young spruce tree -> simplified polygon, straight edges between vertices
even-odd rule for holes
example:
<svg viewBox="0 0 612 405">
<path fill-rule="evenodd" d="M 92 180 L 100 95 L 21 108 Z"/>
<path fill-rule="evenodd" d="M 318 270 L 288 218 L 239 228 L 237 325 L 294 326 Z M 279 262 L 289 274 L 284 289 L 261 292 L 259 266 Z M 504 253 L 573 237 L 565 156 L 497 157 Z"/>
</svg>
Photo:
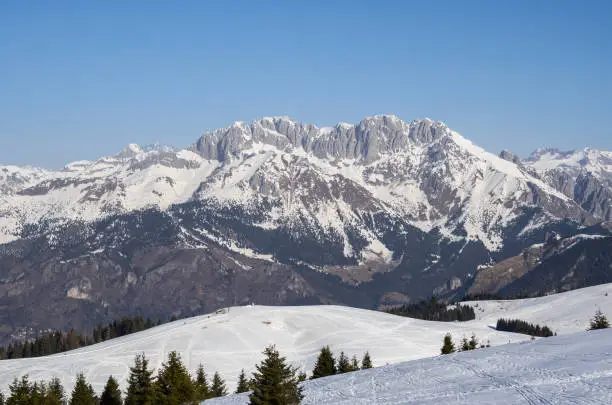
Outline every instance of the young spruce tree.
<svg viewBox="0 0 612 405">
<path fill-rule="evenodd" d="M 470 339 L 468 343 L 469 350 L 474 350 L 478 348 L 479 343 L 477 338 L 475 334 L 472 334 Z"/>
<path fill-rule="evenodd" d="M 25 375 L 19 379 L 15 378 L 9 386 L 10 396 L 6 400 L 6 405 L 26 405 L 31 403 L 32 386 L 27 375 Z"/>
<path fill-rule="evenodd" d="M 153 371 L 148 369 L 148 361 L 143 353 L 135 356 L 134 366 L 130 368 L 130 374 L 128 380 L 128 388 L 127 390 L 124 405 L 151 405 L 155 398 L 154 399 L 153 377 L 152 378 Z"/>
<path fill-rule="evenodd" d="M 350 362 L 348 358 L 343 351 L 342 351 L 339 356 L 337 363 L 337 373 L 339 374 L 346 373 L 352 371 L 351 368 Z"/>
<path fill-rule="evenodd" d="M 95 394 L 91 385 L 87 382 L 83 373 L 79 373 L 77 376 L 76 382 L 68 405 L 96 405 L 97 401 Z"/>
<path fill-rule="evenodd" d="M 47 386 L 44 402 L 44 405 L 65 405 L 65 392 L 63 387 L 59 379 L 60 378 L 55 377 L 50 380 Z"/>
<path fill-rule="evenodd" d="M 366 351 L 362 360 L 362 365 L 361 370 L 370 369 L 373 367 L 372 360 L 371 360 L 369 352 Z"/>
<path fill-rule="evenodd" d="M 108 379 L 100 399 L 100 405 L 122 405 L 122 401 L 121 394 L 117 380 L 111 375 Z"/>
<path fill-rule="evenodd" d="M 322 348 L 313 370 L 312 380 L 313 379 L 324 377 L 336 374 L 337 370 L 335 360 L 329 346 L 326 346 Z"/>
<path fill-rule="evenodd" d="M 603 313 L 598 309 L 595 314 L 595 316 L 591 319 L 589 327 L 587 330 L 592 330 L 605 329 L 610 327 L 609 321 L 607 319 Z"/>
<path fill-rule="evenodd" d="M 46 396 L 46 392 L 47 388 L 45 383 L 41 381 L 42 382 L 35 382 L 32 386 L 31 399 L 31 403 L 35 405 L 43 403 Z"/>
<path fill-rule="evenodd" d="M 196 393 L 188 371 L 182 362 L 179 354 L 175 351 L 171 351 L 168 355 L 167 362 L 163 363 L 159 371 L 155 385 L 156 386 L 157 402 L 161 404 L 176 405 L 186 404 L 194 402 Z"/>
<path fill-rule="evenodd" d="M 240 374 L 238 378 L 237 388 L 235 392 L 236 393 L 242 393 L 250 391 L 250 384 L 246 377 L 246 375 L 244 369 L 242 369 Z"/>
<path fill-rule="evenodd" d="M 443 341 L 443 345 L 441 349 L 441 354 L 448 354 L 453 353 L 457 350 L 455 350 L 455 346 L 452 340 L 452 338 L 450 334 L 446 334 Z"/>
<path fill-rule="evenodd" d="M 202 364 L 200 364 L 196 372 L 196 377 L 194 383 L 195 390 L 196 394 L 196 398 L 198 401 L 202 401 L 206 399 L 210 398 L 210 388 L 208 384 L 207 377 Z"/>
<path fill-rule="evenodd" d="M 352 358 L 351 362 L 350 371 L 356 371 L 360 370 L 360 367 L 359 362 L 356 356 L 354 355 Z"/>
<path fill-rule="evenodd" d="M 298 384 L 297 369 L 286 364 L 286 359 L 280 355 L 274 346 L 269 346 L 264 351 L 265 358 L 260 364 L 256 366 L 257 371 L 253 375 L 253 392 L 249 395 L 250 405 L 299 405 L 304 397 L 302 389 Z"/>
<path fill-rule="evenodd" d="M 469 343 L 466 337 L 464 335 L 461 341 L 461 344 L 459 348 L 459 351 L 466 351 L 470 350 L 469 345 Z"/>
<path fill-rule="evenodd" d="M 223 380 L 218 372 L 215 372 L 213 377 L 212 384 L 210 391 L 210 397 L 214 398 L 228 395 L 228 392 L 225 383 L 225 381 Z"/>
</svg>

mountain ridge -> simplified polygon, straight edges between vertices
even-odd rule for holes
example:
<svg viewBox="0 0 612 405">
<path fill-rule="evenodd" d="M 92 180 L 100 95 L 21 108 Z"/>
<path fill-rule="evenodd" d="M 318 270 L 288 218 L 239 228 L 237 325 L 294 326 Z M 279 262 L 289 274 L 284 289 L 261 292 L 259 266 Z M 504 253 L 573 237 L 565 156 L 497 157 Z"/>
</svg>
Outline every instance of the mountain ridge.
<svg viewBox="0 0 612 405">
<path fill-rule="evenodd" d="M 569 237 L 600 220 L 596 203 L 585 192 L 582 199 L 524 165 L 490 154 L 441 123 L 430 120 L 402 121 L 393 115 L 368 117 L 359 123 L 320 128 L 281 117 L 261 119 L 249 124 L 239 122 L 203 135 L 187 149 L 130 145 L 115 155 L 69 164 L 61 171 L 0 167 L 0 260 L 0 307 L 8 309 L 0 317 L 0 324 L 11 325 L 7 334 L 25 325 L 41 328 L 69 328 L 66 312 L 78 321 L 78 329 L 111 318 L 141 314 L 155 318 L 195 314 L 254 300 L 265 304 L 331 303 L 373 308 L 436 295 L 447 297 L 459 296 L 473 281 L 477 269 L 518 254 L 553 231 Z M 163 299 L 152 299 L 151 291 L 162 291 Z"/>
</svg>

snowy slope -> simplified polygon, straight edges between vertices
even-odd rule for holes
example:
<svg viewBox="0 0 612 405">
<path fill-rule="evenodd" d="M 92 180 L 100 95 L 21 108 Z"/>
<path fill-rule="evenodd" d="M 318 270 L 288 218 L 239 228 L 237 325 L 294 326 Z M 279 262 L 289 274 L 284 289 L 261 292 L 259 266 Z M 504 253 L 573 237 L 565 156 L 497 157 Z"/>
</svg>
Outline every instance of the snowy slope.
<svg viewBox="0 0 612 405">
<path fill-rule="evenodd" d="M 543 297 L 515 300 L 473 301 L 463 303 L 475 307 L 476 320 L 467 322 L 466 325 L 475 324 L 481 325 L 486 324 L 495 325 L 498 318 L 516 318 L 537 324 L 549 326 L 556 334 L 567 334 L 585 330 L 590 319 L 598 309 L 602 310 L 607 316 L 612 317 L 612 284 L 604 284 Z"/>
<path fill-rule="evenodd" d="M 474 333 L 495 345 L 529 339 L 527 336 L 500 332 L 478 325 L 467 327 L 462 324 L 431 322 L 400 317 L 379 312 L 334 306 L 277 307 L 248 306 L 231 308 L 229 313 L 200 316 L 163 325 L 149 330 L 62 354 L 38 358 L 0 361 L 0 389 L 4 389 L 14 376 L 28 374 L 34 379 L 46 379 L 58 375 L 68 390 L 72 386 L 75 373 L 83 371 L 96 390 L 100 392 L 109 374 L 116 376 L 124 384 L 135 353 L 143 352 L 150 358 L 152 367 L 157 368 L 170 350 L 177 350 L 193 373 L 201 361 L 209 372 L 219 370 L 232 388 L 241 368 L 249 368 L 259 361 L 261 351 L 269 344 L 273 344 L 296 365 L 310 372 L 320 348 L 329 344 L 334 351 L 344 350 L 348 355 L 361 357 L 367 349 L 371 352 L 375 366 L 438 355 L 444 333 L 451 332 L 457 339 Z"/>
<path fill-rule="evenodd" d="M 374 405 L 507 404 L 568 404 L 612 404 L 612 329 L 599 331 L 585 332 L 539 340 L 414 361 L 306 382 L 304 405 Z M 245 394 L 205 401 L 206 405 L 248 405 L 248 398 Z"/>
<path fill-rule="evenodd" d="M 40 358 L 0 361 L 0 389 L 4 389 L 14 376 L 28 374 L 35 379 L 47 379 L 53 376 L 59 376 L 67 388 L 71 388 L 75 373 L 83 371 L 96 390 L 100 391 L 109 374 L 113 374 L 124 383 L 135 354 L 143 351 L 150 358 L 152 367 L 158 367 L 171 349 L 179 351 L 190 370 L 194 371 L 201 361 L 209 372 L 220 371 L 232 387 L 241 368 L 250 368 L 259 361 L 261 352 L 266 345 L 273 344 L 294 364 L 310 372 L 319 349 L 327 344 L 336 352 L 343 350 L 350 356 L 361 356 L 366 349 L 371 353 L 376 366 L 438 355 L 444 333 L 451 332 L 456 340 L 474 333 L 483 341 L 489 340 L 493 346 L 528 340 L 529 336 L 495 331 L 492 327 L 498 317 L 520 318 L 531 322 L 545 323 L 560 334 L 583 330 L 597 306 L 605 312 L 608 307 L 606 292 L 612 292 L 612 283 L 547 297 L 513 301 L 508 303 L 478 302 L 478 308 L 485 308 L 484 313 L 477 310 L 478 320 L 461 323 L 430 322 L 396 316 L 374 311 L 335 306 L 276 307 L 251 306 L 231 308 L 228 313 L 205 315 L 163 325 L 141 332 L 63 354 Z"/>
</svg>

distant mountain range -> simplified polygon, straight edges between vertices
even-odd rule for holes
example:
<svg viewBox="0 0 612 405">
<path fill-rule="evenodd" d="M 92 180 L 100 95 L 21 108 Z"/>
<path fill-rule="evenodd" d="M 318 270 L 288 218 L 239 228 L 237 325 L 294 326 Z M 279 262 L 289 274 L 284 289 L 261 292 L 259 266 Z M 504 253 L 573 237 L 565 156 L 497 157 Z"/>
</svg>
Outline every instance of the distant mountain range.
<svg viewBox="0 0 612 405">
<path fill-rule="evenodd" d="M 345 124 L 321 128 L 282 117 L 265 118 L 248 124 L 241 122 L 207 133 L 186 149 L 130 145 L 115 156 L 71 163 L 59 172 L 30 167 L 0 166 L 0 325 L 5 337 L 26 326 L 37 328 L 88 327 L 99 321 L 128 314 L 160 317 L 197 314 L 220 307 L 255 301 L 262 304 L 337 303 L 366 307 L 397 303 L 434 294 L 450 297 L 467 292 L 480 269 L 487 269 L 545 240 L 546 233 L 555 232 L 565 238 L 587 233 L 607 238 L 610 233 L 604 221 L 612 220 L 612 153 L 591 149 L 569 152 L 538 150 L 524 161 L 505 150 L 498 156 L 481 149 L 440 122 L 427 119 L 405 122 L 392 115 L 367 117 L 357 125 Z M 571 287 L 589 285 L 591 277 L 582 275 Z M 603 281 L 612 281 L 612 270 L 603 273 Z M 572 246 L 582 250 L 582 242 Z"/>
</svg>

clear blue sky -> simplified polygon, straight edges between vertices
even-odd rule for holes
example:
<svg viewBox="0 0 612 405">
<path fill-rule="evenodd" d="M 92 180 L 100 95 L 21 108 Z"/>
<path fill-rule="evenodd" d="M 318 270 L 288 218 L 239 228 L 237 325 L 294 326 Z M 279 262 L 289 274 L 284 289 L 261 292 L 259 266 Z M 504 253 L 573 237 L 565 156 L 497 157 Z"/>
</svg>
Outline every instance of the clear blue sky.
<svg viewBox="0 0 612 405">
<path fill-rule="evenodd" d="M 58 168 L 70 161 L 115 153 L 128 143 L 146 144 L 156 142 L 185 147 L 195 141 L 205 130 L 271 115 L 284 115 L 319 125 L 332 125 L 339 121 L 356 122 L 368 115 L 393 112 L 405 120 L 426 117 L 444 121 L 470 139 L 495 153 L 505 147 L 523 155 L 540 146 L 556 146 L 567 149 L 589 146 L 612 151 L 612 1 L 373 1 L 160 1 L 26 1 L 8 0 L 0 2 L 0 164 L 27 164 Z"/>
</svg>

